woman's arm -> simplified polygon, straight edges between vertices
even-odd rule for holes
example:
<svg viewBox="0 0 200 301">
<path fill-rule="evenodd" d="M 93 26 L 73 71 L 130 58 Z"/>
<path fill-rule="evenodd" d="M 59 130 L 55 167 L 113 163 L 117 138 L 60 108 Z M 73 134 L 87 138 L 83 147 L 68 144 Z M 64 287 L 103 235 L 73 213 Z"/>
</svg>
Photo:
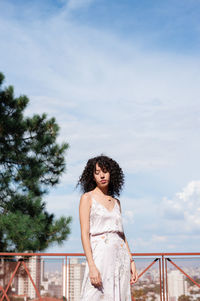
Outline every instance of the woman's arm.
<svg viewBox="0 0 200 301">
<path fill-rule="evenodd" d="M 131 273 L 131 284 L 134 284 L 138 279 L 138 275 L 136 269 L 135 262 L 132 258 L 132 256 L 127 240 L 125 236 L 125 235 L 124 233 L 124 238 L 125 244 L 126 244 L 130 259 Z M 117 199 L 120 209 L 120 213 L 121 211 L 121 205 L 119 200 Z"/>
<path fill-rule="evenodd" d="M 138 279 L 138 275 L 136 269 L 135 262 L 132 258 L 132 254 L 131 254 L 129 246 L 126 238 L 124 234 L 125 240 L 125 241 L 128 251 L 130 259 L 131 271 L 131 284 L 135 284 L 133 283 L 137 282 Z"/>
<path fill-rule="evenodd" d="M 83 195 L 82 196 L 80 200 L 79 211 L 79 212 L 81 231 L 81 238 L 83 247 L 89 267 L 90 277 L 91 282 L 93 285 L 100 286 L 102 283 L 100 274 L 94 262 L 94 260 L 92 255 L 92 251 L 91 247 L 89 234 L 90 230 L 90 213 L 91 201 L 87 193 Z"/>
<path fill-rule="evenodd" d="M 87 195 L 87 194 L 82 195 L 82 196 L 80 200 L 79 211 L 80 222 L 81 232 L 81 238 L 83 247 L 86 257 L 87 261 L 89 266 L 94 265 L 94 260 L 93 260 L 91 248 L 89 236 L 89 225 L 90 213 L 90 209 L 91 205 L 90 200 Z"/>
<path fill-rule="evenodd" d="M 133 259 L 132 258 L 132 256 L 128 243 L 126 238 L 124 234 L 125 241 L 128 251 L 130 259 L 130 263 Z"/>
</svg>

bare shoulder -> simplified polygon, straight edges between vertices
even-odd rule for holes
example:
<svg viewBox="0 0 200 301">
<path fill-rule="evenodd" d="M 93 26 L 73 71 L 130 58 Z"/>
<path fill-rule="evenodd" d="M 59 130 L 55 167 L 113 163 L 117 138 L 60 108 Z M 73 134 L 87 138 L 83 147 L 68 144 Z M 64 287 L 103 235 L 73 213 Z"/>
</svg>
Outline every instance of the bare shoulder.
<svg viewBox="0 0 200 301">
<path fill-rule="evenodd" d="M 115 199 L 117 202 L 120 207 L 121 205 L 120 204 L 120 200 L 116 198 Z"/>
<path fill-rule="evenodd" d="M 120 208 L 120 212 L 121 210 L 121 204 L 119 199 L 115 198 L 115 199 L 117 202 Z"/>
<path fill-rule="evenodd" d="M 81 229 L 87 226 L 88 228 L 89 226 L 90 213 L 91 207 L 91 201 L 89 193 L 85 193 L 81 196 L 80 200 L 79 211 L 79 215 L 80 219 Z"/>
<path fill-rule="evenodd" d="M 91 205 L 91 198 L 90 193 L 86 192 L 88 193 L 85 193 L 81 196 L 80 201 L 80 206 L 83 207 L 81 206 L 86 207 L 90 207 Z"/>
</svg>

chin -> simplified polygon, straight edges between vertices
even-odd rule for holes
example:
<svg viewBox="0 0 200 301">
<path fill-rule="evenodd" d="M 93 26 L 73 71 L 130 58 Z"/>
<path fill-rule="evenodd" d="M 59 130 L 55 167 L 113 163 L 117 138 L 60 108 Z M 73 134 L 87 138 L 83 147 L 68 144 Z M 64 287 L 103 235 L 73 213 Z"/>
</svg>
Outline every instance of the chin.
<svg viewBox="0 0 200 301">
<path fill-rule="evenodd" d="M 99 183 L 99 187 L 105 187 L 103 188 L 108 187 L 109 184 L 108 183 L 102 184 L 104 183 Z"/>
</svg>

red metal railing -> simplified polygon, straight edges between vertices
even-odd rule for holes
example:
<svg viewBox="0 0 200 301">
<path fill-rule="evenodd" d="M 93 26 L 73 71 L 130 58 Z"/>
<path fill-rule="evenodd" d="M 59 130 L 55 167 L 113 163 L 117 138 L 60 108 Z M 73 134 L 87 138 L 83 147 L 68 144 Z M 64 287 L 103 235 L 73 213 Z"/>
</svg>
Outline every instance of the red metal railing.
<svg viewBox="0 0 200 301">
<path fill-rule="evenodd" d="M 0 301 L 6 300 L 9 301 L 14 300 L 17 294 L 11 292 L 14 286 L 15 278 L 19 279 L 19 271 L 23 270 L 25 277 L 30 282 L 35 291 L 35 299 L 40 300 L 49 300 L 50 296 L 45 296 L 41 295 L 41 287 L 37 284 L 32 272 L 30 266 L 29 258 L 43 259 L 47 261 L 51 258 L 61 261 L 59 262 L 62 275 L 62 286 L 55 285 L 55 292 L 58 286 L 62 291 L 60 295 L 57 299 L 63 300 L 63 296 L 69 301 L 77 300 L 75 298 L 70 290 L 73 284 L 74 279 L 71 270 L 75 263 L 73 263 L 72 258 L 84 258 L 84 253 L 0 253 Z M 169 265 L 177 270 L 184 275 L 185 279 L 189 279 L 193 284 L 200 289 L 200 283 L 194 279 L 181 267 L 174 261 L 179 260 L 190 259 L 200 260 L 200 253 L 196 252 L 197 253 L 136 253 L 132 254 L 136 261 L 136 266 L 141 261 L 147 258 L 151 261 L 144 267 L 139 269 L 139 281 L 142 280 L 144 274 L 148 272 L 157 265 L 158 272 L 160 301 L 169 301 L 169 294 L 168 279 Z M 9 269 L 9 264 L 12 259 L 12 266 L 14 263 L 14 268 Z M 29 299 L 29 293 L 25 292 L 25 296 Z M 137 296 L 133 297 L 133 300 L 137 300 Z M 53 265 L 53 259 L 50 263 L 48 264 Z M 17 288 L 19 285 L 15 283 Z M 148 298 L 144 298 L 144 300 L 148 300 Z M 133 294 L 134 296 L 134 288 L 133 290 Z"/>
</svg>

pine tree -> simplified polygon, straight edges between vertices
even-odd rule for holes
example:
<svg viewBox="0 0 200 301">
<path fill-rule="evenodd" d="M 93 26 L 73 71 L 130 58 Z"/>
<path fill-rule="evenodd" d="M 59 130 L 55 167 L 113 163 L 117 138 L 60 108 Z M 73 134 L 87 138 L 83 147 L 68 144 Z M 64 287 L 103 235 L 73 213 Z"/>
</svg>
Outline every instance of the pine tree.
<svg viewBox="0 0 200 301">
<path fill-rule="evenodd" d="M 59 127 L 54 118 L 48 119 L 46 114 L 36 115 L 29 117 L 24 117 L 24 111 L 28 104 L 29 100 L 26 96 L 14 97 L 14 90 L 12 86 L 3 88 L 4 75 L 0 72 L 0 251 L 5 252 L 10 251 L 15 252 L 34 251 L 41 251 L 45 249 L 55 242 L 59 244 L 63 243 L 67 238 L 70 232 L 71 217 L 61 217 L 57 220 L 54 215 L 47 212 L 45 203 L 42 199 L 52 186 L 56 185 L 65 169 L 65 162 L 64 155 L 68 147 L 67 142 L 59 145 L 56 141 L 59 131 Z"/>
</svg>

